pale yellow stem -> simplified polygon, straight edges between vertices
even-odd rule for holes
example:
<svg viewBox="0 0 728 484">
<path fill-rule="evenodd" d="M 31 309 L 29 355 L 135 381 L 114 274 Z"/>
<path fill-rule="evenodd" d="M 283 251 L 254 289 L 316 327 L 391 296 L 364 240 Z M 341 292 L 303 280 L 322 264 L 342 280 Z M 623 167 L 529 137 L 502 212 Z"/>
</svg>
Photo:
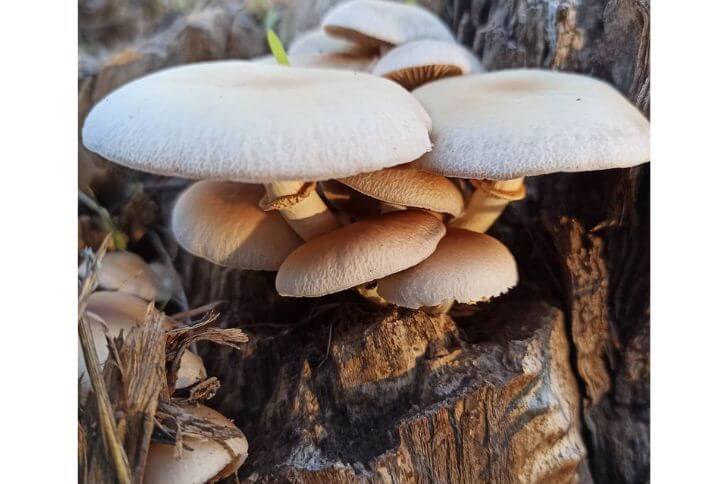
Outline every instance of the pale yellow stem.
<svg viewBox="0 0 728 484">
<path fill-rule="evenodd" d="M 358 293 L 363 297 L 369 301 L 379 306 L 387 306 L 389 303 L 378 293 L 376 284 L 369 283 L 360 285 L 355 288 Z"/>
<path fill-rule="evenodd" d="M 448 313 L 452 307 L 455 301 L 453 300 L 448 300 L 436 306 L 429 306 L 421 308 L 422 310 L 431 315 L 440 315 Z"/>
<path fill-rule="evenodd" d="M 283 204 L 277 209 L 297 234 L 305 240 L 309 240 L 319 235 L 332 231 L 340 226 L 339 222 L 314 189 L 295 203 Z M 300 193 L 305 187 L 303 182 L 295 181 L 291 182 L 275 182 L 265 185 L 268 199 L 273 201 L 282 197 L 293 197 Z"/>
<path fill-rule="evenodd" d="M 475 189 L 462 214 L 451 221 L 449 225 L 453 227 L 469 230 L 474 232 L 483 233 L 489 229 L 500 216 L 510 201 L 523 199 L 525 195 L 524 177 L 515 179 L 499 181 L 474 182 Z"/>
</svg>

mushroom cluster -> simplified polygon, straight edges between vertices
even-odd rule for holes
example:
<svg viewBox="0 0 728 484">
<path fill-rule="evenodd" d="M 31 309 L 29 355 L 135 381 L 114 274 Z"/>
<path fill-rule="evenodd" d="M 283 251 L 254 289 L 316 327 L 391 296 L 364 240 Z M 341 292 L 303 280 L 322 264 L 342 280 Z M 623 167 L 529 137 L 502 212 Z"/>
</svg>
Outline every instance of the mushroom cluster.
<svg viewBox="0 0 728 484">
<path fill-rule="evenodd" d="M 317 297 L 353 288 L 372 302 L 445 313 L 454 302 L 475 303 L 497 297 L 518 284 L 516 261 L 506 246 L 486 233 L 510 201 L 525 198 L 524 177 L 556 172 L 625 168 L 649 161 L 649 121 L 610 85 L 583 75 L 528 69 L 482 73 L 478 60 L 456 43 L 450 31 L 438 18 L 420 7 L 378 0 L 354 0 L 336 5 L 323 19 L 321 28 L 296 38 L 289 47 L 288 65 L 275 65 L 279 56 L 247 61 L 225 61 L 190 64 L 157 72 L 125 85 L 98 103 L 86 118 L 82 134 L 85 147 L 116 163 L 152 173 L 198 179 L 178 197 L 170 222 L 177 241 L 186 251 L 219 265 L 246 270 L 277 271 L 276 288 L 285 297 Z"/>
</svg>

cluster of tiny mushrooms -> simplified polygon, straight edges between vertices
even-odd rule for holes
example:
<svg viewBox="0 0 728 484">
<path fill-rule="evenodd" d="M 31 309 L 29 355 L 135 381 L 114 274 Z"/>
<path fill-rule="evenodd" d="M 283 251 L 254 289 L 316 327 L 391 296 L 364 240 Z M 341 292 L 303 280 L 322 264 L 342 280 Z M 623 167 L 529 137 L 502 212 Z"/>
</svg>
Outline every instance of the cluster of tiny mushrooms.
<svg viewBox="0 0 728 484">
<path fill-rule="evenodd" d="M 238 269 L 277 271 L 276 290 L 285 297 L 317 297 L 354 288 L 373 302 L 447 313 L 453 302 L 474 303 L 499 296 L 518 284 L 516 261 L 506 246 L 486 233 L 510 202 L 525 198 L 525 176 L 631 167 L 649 161 L 649 121 L 616 90 L 600 80 L 582 75 L 538 69 L 515 69 L 484 73 L 474 55 L 456 43 L 449 29 L 434 15 L 418 6 L 377 0 L 354 0 L 336 5 L 323 19 L 321 28 L 294 39 L 288 52 L 246 61 L 224 61 L 190 64 L 157 72 L 123 86 L 98 103 L 86 118 L 82 134 L 84 146 L 106 158 L 128 167 L 157 174 L 199 179 L 180 195 L 173 210 L 171 226 L 178 243 L 190 253 L 220 265 Z"/>
</svg>

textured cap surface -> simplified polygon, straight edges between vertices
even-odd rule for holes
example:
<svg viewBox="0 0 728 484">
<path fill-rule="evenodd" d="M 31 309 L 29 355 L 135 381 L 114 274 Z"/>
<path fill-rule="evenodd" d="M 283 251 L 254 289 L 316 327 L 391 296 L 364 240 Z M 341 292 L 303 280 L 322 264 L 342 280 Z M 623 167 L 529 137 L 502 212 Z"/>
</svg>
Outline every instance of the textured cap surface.
<svg viewBox="0 0 728 484">
<path fill-rule="evenodd" d="M 456 216 L 462 212 L 464 204 L 463 197 L 458 187 L 447 178 L 414 168 L 409 165 L 405 165 L 339 179 L 340 182 L 364 194 L 385 202 L 392 204 L 425 209 L 437 212 L 446 213 Z"/>
<path fill-rule="evenodd" d="M 305 32 L 295 37 L 288 48 L 288 56 L 293 56 L 330 55 L 345 55 L 355 57 L 370 57 L 374 55 L 378 55 L 378 49 L 361 45 L 339 38 L 329 36 L 324 31 L 319 29 Z"/>
<path fill-rule="evenodd" d="M 508 248 L 491 236 L 465 230 L 451 228 L 430 257 L 413 267 L 380 280 L 377 285 L 377 292 L 388 301 L 399 306 L 410 308 L 418 308 L 426 306 L 434 306 L 453 300 L 465 303 L 473 303 L 494 297 L 506 292 L 518 283 L 518 277 L 516 263 Z"/>
<path fill-rule="evenodd" d="M 433 39 L 454 42 L 453 35 L 444 23 L 432 13 L 425 9 L 418 6 L 379 0 L 353 0 L 336 6 L 325 15 L 322 22 L 325 31 L 330 35 L 347 39 L 358 44 L 392 46 L 423 39 Z"/>
<path fill-rule="evenodd" d="M 203 483 L 213 480 L 217 481 L 232 474 L 240 467 L 247 457 L 248 447 L 247 440 L 241 433 L 241 437 L 227 438 L 224 445 L 213 440 L 184 436 L 183 441 L 184 445 L 192 450 L 183 449 L 181 457 L 176 460 L 174 446 L 153 442 L 149 449 L 144 477 L 144 484 L 192 484 Z M 195 416 L 225 427 L 235 428 L 234 424 L 221 414 L 207 407 L 201 406 L 186 406 L 185 410 Z"/>
<path fill-rule="evenodd" d="M 445 235 L 445 226 L 435 217 L 419 210 L 410 210 L 391 213 L 351 224 L 308 241 L 293 252 L 282 264 L 276 278 L 276 289 L 282 296 L 317 297 L 351 288 L 408 268 L 427 258 L 435 249 L 437 242 Z"/>
<path fill-rule="evenodd" d="M 518 69 L 445 79 L 424 85 L 413 92 L 433 118 L 433 150 L 415 163 L 419 168 L 448 176 L 467 178 L 501 180 L 564 171 L 569 172 L 598 170 L 633 166 L 649 160 L 649 121 L 617 91 L 606 83 L 587 76 L 534 69 Z"/>
<path fill-rule="evenodd" d="M 249 182 L 318 180 L 351 175 L 413 161 L 431 148 L 428 131 L 431 124 L 428 114 L 409 93 L 398 85 L 375 76 L 342 70 L 308 68 L 304 69 L 241 61 L 222 61 L 187 65 L 160 71 L 134 81 L 113 92 L 95 106 L 86 119 L 82 132 L 84 146 L 111 160 L 131 168 L 167 175 Z"/>
<path fill-rule="evenodd" d="M 104 329 L 108 330 L 109 336 L 118 336 L 122 331 L 126 333 L 132 328 L 144 322 L 149 302 L 130 294 L 114 291 L 96 291 L 89 296 L 87 302 L 87 309 L 93 342 L 101 365 L 107 360 L 109 354 Z M 207 377 L 203 362 L 199 356 L 189 351 L 185 351 L 182 356 L 176 382 L 176 388 L 185 388 Z M 78 361 L 79 376 L 83 375 L 81 382 L 82 393 L 87 393 L 90 389 L 90 382 L 86 370 L 85 358 L 79 348 Z M 162 325 L 167 329 L 172 329 L 172 323 Z"/>
<path fill-rule="evenodd" d="M 172 230 L 178 243 L 189 252 L 219 265 L 248 270 L 277 270 L 283 261 L 302 241 L 277 211 L 262 211 L 257 204 L 266 191 L 258 185 L 230 182 L 200 181 L 187 188 L 176 201 L 172 214 Z"/>
<path fill-rule="evenodd" d="M 456 43 L 431 40 L 420 40 L 395 47 L 380 59 L 372 69 L 372 74 L 388 78 L 411 90 L 421 85 L 441 78 L 476 73 L 482 70 L 478 61 L 471 52 Z"/>
</svg>

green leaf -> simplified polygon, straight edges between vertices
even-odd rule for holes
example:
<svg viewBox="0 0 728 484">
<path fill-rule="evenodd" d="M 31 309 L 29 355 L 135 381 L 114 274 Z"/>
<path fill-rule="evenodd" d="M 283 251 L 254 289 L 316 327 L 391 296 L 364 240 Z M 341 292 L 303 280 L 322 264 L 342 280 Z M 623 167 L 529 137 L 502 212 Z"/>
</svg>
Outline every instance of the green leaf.
<svg viewBox="0 0 728 484">
<path fill-rule="evenodd" d="M 290 66 L 288 58 L 284 48 L 279 38 L 274 31 L 269 29 L 267 32 L 267 39 L 271 52 L 277 60 L 278 64 L 286 66 Z"/>
</svg>

